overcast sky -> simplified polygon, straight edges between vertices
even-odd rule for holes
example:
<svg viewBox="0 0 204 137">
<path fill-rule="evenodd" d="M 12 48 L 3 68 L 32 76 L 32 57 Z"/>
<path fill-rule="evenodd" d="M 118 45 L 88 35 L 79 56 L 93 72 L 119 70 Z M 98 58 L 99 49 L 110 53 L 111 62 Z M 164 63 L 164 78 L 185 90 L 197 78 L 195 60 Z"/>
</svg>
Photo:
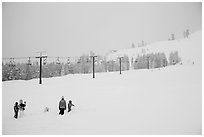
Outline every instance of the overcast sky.
<svg viewBox="0 0 204 137">
<path fill-rule="evenodd" d="M 103 54 L 113 49 L 122 49 L 131 47 L 132 42 L 136 45 L 143 40 L 149 43 L 166 40 L 169 38 L 171 33 L 175 33 L 175 38 L 181 38 L 184 30 L 188 28 L 192 32 L 202 29 L 202 4 L 201 3 L 2 3 L 2 32 L 2 53 L 3 57 L 14 57 L 31 56 L 36 55 L 38 51 L 46 51 L 48 56 L 81 56 L 84 52 L 88 54 L 91 50 L 99 54 Z"/>
</svg>

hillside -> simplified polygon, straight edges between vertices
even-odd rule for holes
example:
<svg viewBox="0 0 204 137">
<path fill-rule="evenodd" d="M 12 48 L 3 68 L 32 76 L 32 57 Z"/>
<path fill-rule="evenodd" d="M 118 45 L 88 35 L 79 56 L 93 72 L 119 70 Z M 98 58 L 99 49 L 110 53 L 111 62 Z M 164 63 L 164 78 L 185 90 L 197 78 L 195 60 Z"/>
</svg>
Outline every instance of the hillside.
<svg viewBox="0 0 204 137">
<path fill-rule="evenodd" d="M 83 134 L 90 135 L 94 134 L 105 135 L 110 134 L 119 135 L 117 134 L 156 135 L 164 134 L 173 135 L 202 135 L 202 81 L 201 50 L 202 46 L 201 31 L 191 34 L 190 39 L 183 39 L 172 41 L 165 41 L 152 44 L 145 47 L 148 52 L 164 52 L 167 56 L 172 50 L 177 50 L 182 59 L 183 65 L 175 65 L 154 69 L 139 69 L 123 71 L 121 76 L 118 71 L 114 72 L 110 72 L 96 73 L 96 78 L 92 79 L 92 74 L 71 74 L 61 77 L 43 78 L 43 85 L 38 85 L 38 79 L 26 80 L 15 80 L 2 82 L 2 131 L 3 135 L 29 135 L 58 134 L 79 135 Z M 67 102 L 71 99 L 75 106 L 70 114 L 66 111 L 64 116 L 59 116 L 58 103 L 63 95 Z M 14 113 L 13 110 L 14 103 L 21 99 L 25 100 L 27 104 L 26 110 L 24 116 L 18 119 L 13 118 Z M 138 54 L 142 54 L 142 48 L 120 50 L 113 54 L 109 55 L 109 59 L 113 59 L 120 55 L 126 54 L 130 57 L 134 57 Z M 44 112 L 45 107 L 49 107 L 50 112 Z"/>
<path fill-rule="evenodd" d="M 154 43 L 148 45 L 143 47 L 139 47 L 127 49 L 122 49 L 108 55 L 107 58 L 109 60 L 115 60 L 117 57 L 126 55 L 130 58 L 134 58 L 135 59 L 138 55 L 140 56 L 144 54 L 152 53 L 156 53 L 161 52 L 165 53 L 166 57 L 168 58 L 170 53 L 174 51 L 178 51 L 178 53 L 181 58 L 182 63 L 187 64 L 192 63 L 192 62 L 201 64 L 202 52 L 202 33 L 201 31 L 197 31 L 197 32 L 192 33 L 189 38 L 177 39 L 173 41 L 162 41 Z"/>
</svg>

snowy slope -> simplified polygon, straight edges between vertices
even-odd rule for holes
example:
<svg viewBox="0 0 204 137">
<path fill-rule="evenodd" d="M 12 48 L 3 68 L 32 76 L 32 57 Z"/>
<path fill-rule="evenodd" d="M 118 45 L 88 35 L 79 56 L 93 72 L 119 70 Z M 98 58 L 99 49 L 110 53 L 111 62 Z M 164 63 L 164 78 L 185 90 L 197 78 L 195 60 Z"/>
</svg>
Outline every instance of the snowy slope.
<svg viewBox="0 0 204 137">
<path fill-rule="evenodd" d="M 78 74 L 55 78 L 43 79 L 43 84 L 39 85 L 37 79 L 26 81 L 7 81 L 2 83 L 2 131 L 4 135 L 9 134 L 201 134 L 202 130 L 202 113 L 201 105 L 202 101 L 201 94 L 201 65 L 196 64 L 192 65 L 184 65 L 172 66 L 160 69 L 148 70 L 133 70 L 124 72 L 119 76 L 119 72 L 103 73 L 97 73 L 94 80 L 91 74 Z M 71 113 L 67 113 L 63 116 L 58 116 L 58 103 L 63 95 L 67 101 L 71 99 L 76 106 Z M 17 120 L 13 118 L 13 106 L 15 102 L 20 100 L 18 99 L 23 99 L 27 101 L 27 106 L 24 117 Z M 49 113 L 42 112 L 47 105 L 50 109 Z"/>
<path fill-rule="evenodd" d="M 201 31 L 191 34 L 189 39 L 183 39 L 172 41 L 165 41 L 152 44 L 145 47 L 145 53 L 164 52 L 168 56 L 171 51 L 177 50 L 182 59 L 183 65 L 169 66 L 165 68 L 149 70 L 132 70 L 124 72 L 119 76 L 119 72 L 103 73 L 97 73 L 95 79 L 92 79 L 92 74 L 76 74 L 59 77 L 43 79 L 43 85 L 38 85 L 38 79 L 26 81 L 7 81 L 2 83 L 2 131 L 4 135 L 11 134 L 201 134 L 202 132 L 202 79 L 201 52 L 202 46 Z M 67 113 L 63 116 L 58 116 L 58 103 L 63 95 L 67 101 L 71 99 L 76 106 L 71 113 Z M 13 118 L 13 104 L 21 99 L 28 101 L 24 117 L 17 119 Z M 120 50 L 108 56 L 108 59 L 115 59 L 117 56 L 126 54 L 130 57 L 137 57 L 138 54 L 143 54 L 144 48 L 136 48 L 134 49 L 128 49 Z M 43 113 L 44 107 L 50 107 L 50 113 Z"/>
<path fill-rule="evenodd" d="M 107 57 L 108 60 L 111 60 L 117 58 L 117 57 L 126 55 L 130 58 L 136 58 L 138 54 L 139 55 L 150 53 L 156 53 L 161 52 L 165 53 L 166 57 L 168 58 L 170 53 L 173 51 L 178 51 L 179 55 L 181 58 L 182 62 L 186 64 L 194 62 L 195 63 L 201 63 L 202 53 L 202 33 L 201 31 L 197 31 L 197 32 L 192 33 L 189 38 L 175 40 L 173 41 L 164 41 L 153 43 L 144 47 L 135 48 L 118 50 L 117 52 L 109 54 Z"/>
</svg>

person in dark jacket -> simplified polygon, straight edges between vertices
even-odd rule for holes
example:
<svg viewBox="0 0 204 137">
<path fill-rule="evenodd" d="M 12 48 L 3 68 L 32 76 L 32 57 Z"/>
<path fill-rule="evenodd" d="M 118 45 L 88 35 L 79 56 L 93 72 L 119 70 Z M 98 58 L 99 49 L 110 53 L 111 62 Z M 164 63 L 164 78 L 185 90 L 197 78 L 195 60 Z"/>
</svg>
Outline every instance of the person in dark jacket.
<svg viewBox="0 0 204 137">
<path fill-rule="evenodd" d="M 68 107 L 68 111 L 69 113 L 71 111 L 71 107 L 76 105 L 72 104 L 72 102 L 73 101 L 69 100 Z"/>
<path fill-rule="evenodd" d="M 24 112 L 26 105 L 26 101 L 23 102 L 22 98 L 19 102 L 19 110 L 20 110 L 19 114 L 19 118 L 24 116 Z"/>
<path fill-rule="evenodd" d="M 20 100 L 19 105 L 20 111 L 24 111 L 26 106 L 26 102 L 25 100 L 23 104 L 23 100 Z"/>
<path fill-rule="evenodd" d="M 62 97 L 62 98 L 59 103 L 59 111 L 60 109 L 59 115 L 63 115 L 65 110 L 66 110 L 66 102 L 63 96 Z"/>
<path fill-rule="evenodd" d="M 14 118 L 18 119 L 16 118 L 18 118 L 18 113 L 19 109 L 18 102 L 16 102 L 14 106 Z"/>
</svg>

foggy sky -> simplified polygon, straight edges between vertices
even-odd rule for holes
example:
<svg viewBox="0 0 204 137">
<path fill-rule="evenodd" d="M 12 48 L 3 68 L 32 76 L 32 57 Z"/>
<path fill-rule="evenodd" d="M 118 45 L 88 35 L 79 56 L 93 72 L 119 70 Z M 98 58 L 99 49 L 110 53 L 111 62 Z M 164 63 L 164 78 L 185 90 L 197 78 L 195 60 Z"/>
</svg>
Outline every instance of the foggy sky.
<svg viewBox="0 0 204 137">
<path fill-rule="evenodd" d="M 49 56 L 79 56 L 85 53 L 89 53 L 91 50 L 99 54 L 103 54 L 113 49 L 119 49 L 130 48 L 132 43 L 136 45 L 143 40 L 149 43 L 166 40 L 167 40 L 173 32 L 176 39 L 181 38 L 185 29 L 189 29 L 191 33 L 202 29 L 202 4 L 201 3 L 2 3 L 2 57 L 13 57 L 32 56 L 37 55 L 37 51 L 46 51 Z"/>
</svg>

